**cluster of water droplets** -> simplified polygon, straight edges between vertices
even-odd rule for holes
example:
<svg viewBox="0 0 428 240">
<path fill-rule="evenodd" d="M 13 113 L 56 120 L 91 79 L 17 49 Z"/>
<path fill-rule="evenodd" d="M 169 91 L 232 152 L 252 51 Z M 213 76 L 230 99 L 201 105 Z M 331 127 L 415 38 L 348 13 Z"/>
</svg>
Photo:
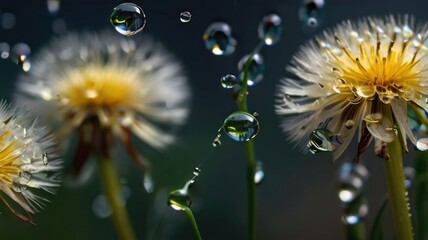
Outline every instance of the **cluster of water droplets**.
<svg viewBox="0 0 428 240">
<path fill-rule="evenodd" d="M 200 167 L 196 167 L 193 172 L 193 177 L 188 181 L 185 184 L 182 188 L 171 191 L 169 195 L 167 204 L 172 208 L 175 210 L 179 211 L 183 211 L 190 210 L 190 207 L 192 203 L 192 200 L 189 193 L 189 187 L 194 183 L 196 178 L 200 175 L 201 171 Z"/>
<path fill-rule="evenodd" d="M 356 224 L 366 217 L 368 213 L 368 207 L 367 200 L 363 193 L 364 188 L 369 176 L 368 172 L 363 164 L 353 163 L 345 163 L 340 167 L 339 179 L 339 183 L 338 196 L 344 208 L 344 214 L 342 219 L 345 224 L 350 225 Z"/>
<path fill-rule="evenodd" d="M 325 4 L 324 0 L 302 0 L 298 13 L 299 19 L 305 27 L 314 28 L 318 26 L 319 26 L 321 19 L 323 16 Z"/>
</svg>

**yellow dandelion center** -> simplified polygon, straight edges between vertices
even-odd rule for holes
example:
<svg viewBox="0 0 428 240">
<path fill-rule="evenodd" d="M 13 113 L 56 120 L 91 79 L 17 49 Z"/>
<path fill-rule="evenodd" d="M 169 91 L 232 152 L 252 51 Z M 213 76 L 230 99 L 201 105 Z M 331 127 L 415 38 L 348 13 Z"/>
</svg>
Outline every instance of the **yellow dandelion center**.
<svg viewBox="0 0 428 240">
<path fill-rule="evenodd" d="M 378 40 L 375 44 L 371 41 L 360 41 L 358 45 L 359 49 L 351 49 L 343 44 L 340 39 L 336 37 L 337 42 L 341 48 L 341 54 L 334 54 L 327 50 L 333 58 L 334 65 L 338 67 L 331 68 L 337 78 L 331 89 L 338 93 L 352 94 L 356 97 L 367 99 L 372 99 L 377 96 L 383 103 L 390 103 L 392 99 L 396 98 L 400 96 L 407 100 L 411 97 L 416 97 L 409 95 L 408 86 L 417 86 L 418 78 L 418 72 L 415 68 L 419 61 L 418 54 L 422 55 L 420 49 L 427 50 L 422 45 L 414 46 L 415 42 L 404 40 L 400 44 L 396 43 L 396 35 L 391 39 L 384 35 L 387 40 Z"/>
<path fill-rule="evenodd" d="M 0 133 L 0 181 L 5 184 L 6 184 L 10 187 L 13 186 L 14 181 L 14 177 L 18 175 L 21 171 L 20 166 L 16 164 L 19 161 L 20 155 L 16 153 L 24 146 L 17 140 L 10 140 L 12 134 L 10 130 L 5 130 Z"/>
<path fill-rule="evenodd" d="M 73 69 L 66 73 L 65 80 L 61 82 L 61 85 L 59 95 L 66 98 L 68 104 L 78 109 L 105 107 L 112 108 L 120 106 L 131 106 L 135 103 L 134 100 L 140 88 L 138 81 L 134 81 L 140 77 L 137 72 L 123 67 L 97 64 L 93 64 L 82 68 Z"/>
</svg>

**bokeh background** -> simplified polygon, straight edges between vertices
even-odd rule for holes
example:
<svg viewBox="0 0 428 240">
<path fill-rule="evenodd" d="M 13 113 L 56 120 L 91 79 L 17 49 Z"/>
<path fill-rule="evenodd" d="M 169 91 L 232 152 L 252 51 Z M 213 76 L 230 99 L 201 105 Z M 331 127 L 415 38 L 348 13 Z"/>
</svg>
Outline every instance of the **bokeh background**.
<svg viewBox="0 0 428 240">
<path fill-rule="evenodd" d="M 179 141 L 164 151 L 160 152 L 141 145 L 140 150 L 153 162 L 155 191 L 148 194 L 143 187 L 143 174 L 119 148 L 116 162 L 123 180 L 123 187 L 128 196 L 127 207 L 139 239 L 194 239 L 193 231 L 184 214 L 172 210 L 166 203 L 169 191 L 181 187 L 191 177 L 194 167 L 204 160 L 201 175 L 191 189 L 193 201 L 192 207 L 204 239 L 246 239 L 246 164 L 244 144 L 232 141 L 223 135 L 222 146 L 214 149 L 211 144 L 225 117 L 237 108 L 230 92 L 220 86 L 219 78 L 228 73 L 237 74 L 237 63 L 243 55 L 248 54 L 258 44 L 257 27 L 264 14 L 277 13 L 283 20 L 283 36 L 278 44 L 262 49 L 266 69 L 264 80 L 250 89 L 249 100 L 249 110 L 259 112 L 260 131 L 255 141 L 257 159 L 264 163 L 265 179 L 257 188 L 257 239 L 345 239 L 345 232 L 341 222 L 342 209 L 337 194 L 338 176 L 337 172 L 341 162 L 351 160 L 355 151 L 353 147 L 335 164 L 330 164 L 330 154 L 305 155 L 293 148 L 279 128 L 279 120 L 274 111 L 274 103 L 276 87 L 282 77 L 288 76 L 285 67 L 300 45 L 324 29 L 346 19 L 354 19 L 364 16 L 383 16 L 389 14 L 412 14 L 419 21 L 428 21 L 426 14 L 428 2 L 412 0 L 325 0 L 324 16 L 319 27 L 313 29 L 305 27 L 298 17 L 299 0 L 211 0 L 153 0 L 149 1 L 132 1 L 142 7 L 148 17 L 146 27 L 134 38 L 143 38 L 149 35 L 166 46 L 184 64 L 192 91 L 191 114 L 186 124 L 177 131 Z M 78 184 L 68 179 L 70 156 L 64 156 L 66 168 L 64 172 L 64 183 L 55 196 L 50 197 L 51 202 L 46 210 L 35 216 L 36 226 L 22 222 L 11 214 L 6 207 L 0 204 L 1 239 L 117 239 L 110 219 L 94 213 L 94 205 L 102 213 L 106 213 L 96 200 L 102 192 L 97 169 L 88 170 L 88 177 Z M 112 28 L 109 19 L 112 9 L 123 1 L 103 0 L 62 0 L 58 14 L 48 13 L 46 0 L 20 0 L 12 1 L 0 0 L 0 21 L 5 13 L 12 13 L 16 21 L 12 27 L 0 27 L 0 42 L 6 42 L 12 45 L 21 42 L 27 43 L 34 54 L 51 39 L 67 32 L 96 31 Z M 208 25 L 215 21 L 225 21 L 230 25 L 238 44 L 234 54 L 227 56 L 215 56 L 205 48 L 202 36 Z M 386 192 L 381 160 L 369 149 L 362 157 L 370 172 L 370 177 L 367 187 L 370 211 L 366 220 L 369 227 Z M 18 75 L 24 73 L 20 67 L 8 59 L 0 59 L 0 97 L 11 101 Z M 391 232 L 392 228 L 388 212 L 383 222 L 386 228 L 386 239 L 392 239 Z M 179 16 L 182 11 L 189 11 L 193 16 L 189 23 L 180 23 Z M 412 154 L 407 154 L 406 164 L 411 165 Z"/>
</svg>

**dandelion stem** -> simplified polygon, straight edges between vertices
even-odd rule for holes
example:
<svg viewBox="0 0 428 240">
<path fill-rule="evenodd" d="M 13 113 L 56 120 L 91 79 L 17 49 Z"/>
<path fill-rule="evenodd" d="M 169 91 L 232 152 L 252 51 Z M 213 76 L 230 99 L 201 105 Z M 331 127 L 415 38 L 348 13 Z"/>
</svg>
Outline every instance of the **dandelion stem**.
<svg viewBox="0 0 428 240">
<path fill-rule="evenodd" d="M 198 240 L 202 240 L 202 236 L 201 235 L 195 218 L 190 208 L 186 207 L 184 210 L 185 213 L 191 223 Z"/>
<path fill-rule="evenodd" d="M 256 186 L 254 181 L 254 177 L 256 168 L 256 164 L 254 142 L 250 140 L 246 142 L 247 168 L 247 177 L 248 199 L 248 236 L 247 236 L 249 240 L 254 240 L 256 235 L 256 219 Z M 243 68 L 243 72 L 242 87 L 238 94 L 238 107 L 240 111 L 248 112 L 247 102 L 248 84 L 249 69 L 255 54 L 256 54 L 260 51 L 264 44 L 262 40 L 259 45 L 255 48 L 246 61 Z"/>
<path fill-rule="evenodd" d="M 384 165 L 389 196 L 389 204 L 391 208 L 393 220 L 395 239 L 400 240 L 409 240 L 413 239 L 412 227 L 410 219 L 408 200 L 406 195 L 406 191 L 404 183 L 405 177 L 404 179 L 402 152 L 402 147 L 399 140 L 397 135 L 395 135 L 395 139 L 390 143 L 388 143 L 388 147 L 390 159 L 384 161 Z"/>
<path fill-rule="evenodd" d="M 428 239 L 428 231 L 426 230 L 428 215 L 428 171 L 427 152 L 418 152 L 417 157 L 415 164 L 416 175 L 415 180 L 416 178 L 416 200 L 415 204 L 417 217 L 417 235 L 418 239 Z"/>
<path fill-rule="evenodd" d="M 125 201 L 122 194 L 118 176 L 114 165 L 112 159 L 104 157 L 98 160 L 102 180 L 104 187 L 105 193 L 110 206 L 112 210 L 112 220 L 117 232 L 119 239 L 124 240 L 131 240 L 136 239 L 132 226 L 130 222 L 128 214 L 125 207 Z"/>
</svg>

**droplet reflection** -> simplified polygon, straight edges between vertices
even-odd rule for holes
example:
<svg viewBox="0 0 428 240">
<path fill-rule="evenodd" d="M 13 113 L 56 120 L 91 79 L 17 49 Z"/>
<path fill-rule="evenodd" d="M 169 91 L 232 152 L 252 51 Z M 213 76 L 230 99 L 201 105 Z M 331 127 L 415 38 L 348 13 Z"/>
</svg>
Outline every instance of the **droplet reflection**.
<svg viewBox="0 0 428 240">
<path fill-rule="evenodd" d="M 226 134 L 232 139 L 236 141 L 248 141 L 256 136 L 259 130 L 259 123 L 257 119 L 252 115 L 248 113 L 244 112 L 238 112 L 231 113 L 224 121 L 223 128 Z"/>
<path fill-rule="evenodd" d="M 221 22 L 215 22 L 208 26 L 203 35 L 203 39 L 205 43 L 206 48 L 210 51 L 215 55 L 228 55 L 232 54 L 235 50 L 237 43 L 235 39 L 233 38 L 232 33 L 231 27 L 227 23 Z"/>
<path fill-rule="evenodd" d="M 264 40 L 265 44 L 268 45 L 272 45 L 278 42 L 281 36 L 282 32 L 281 19 L 278 15 L 274 14 L 269 14 L 271 15 L 266 15 L 261 21 L 259 24 L 258 29 L 258 35 L 260 39 Z"/>
<path fill-rule="evenodd" d="M 184 23 L 186 23 L 190 22 L 192 17 L 191 13 L 187 11 L 184 11 L 180 13 L 180 21 Z"/>
</svg>

